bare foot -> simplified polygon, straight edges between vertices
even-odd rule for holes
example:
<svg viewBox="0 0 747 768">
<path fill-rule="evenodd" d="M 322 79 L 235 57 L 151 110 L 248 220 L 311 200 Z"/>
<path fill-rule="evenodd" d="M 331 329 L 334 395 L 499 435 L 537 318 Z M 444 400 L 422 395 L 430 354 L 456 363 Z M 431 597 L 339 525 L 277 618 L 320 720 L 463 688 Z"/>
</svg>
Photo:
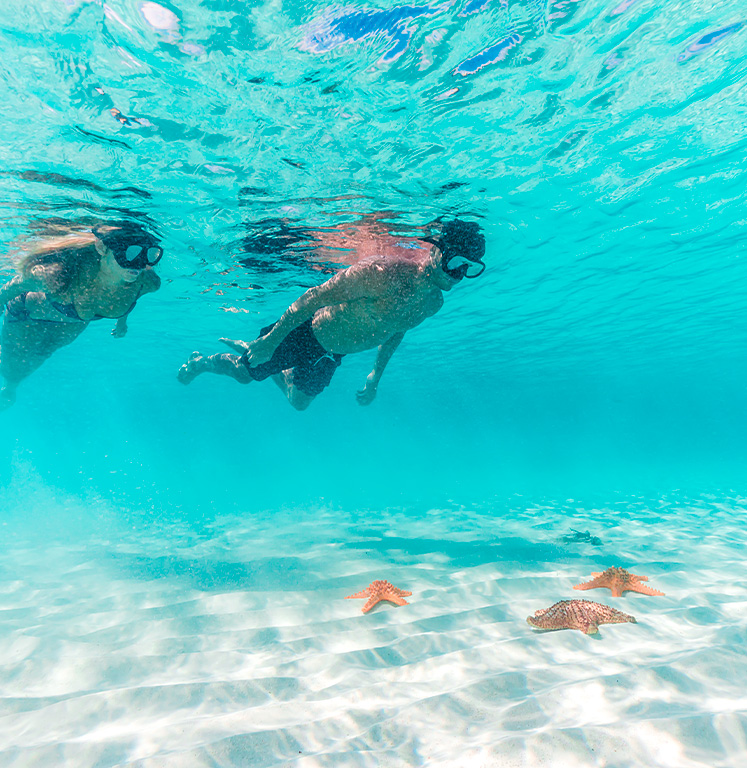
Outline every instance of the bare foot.
<svg viewBox="0 0 747 768">
<path fill-rule="evenodd" d="M 180 382 L 186 385 L 192 382 L 194 378 L 204 371 L 203 363 L 205 359 L 198 351 L 194 351 L 190 356 L 185 364 L 178 370 L 177 378 Z"/>
</svg>

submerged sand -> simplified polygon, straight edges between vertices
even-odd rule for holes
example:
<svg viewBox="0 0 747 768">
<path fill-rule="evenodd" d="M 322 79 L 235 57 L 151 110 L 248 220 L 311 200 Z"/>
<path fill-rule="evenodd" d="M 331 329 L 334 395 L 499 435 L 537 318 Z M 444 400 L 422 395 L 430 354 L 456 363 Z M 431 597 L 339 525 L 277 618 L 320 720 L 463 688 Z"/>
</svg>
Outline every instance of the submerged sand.
<svg viewBox="0 0 747 768">
<path fill-rule="evenodd" d="M 174 522 L 79 535 L 76 543 L 13 532 L 0 553 L 0 765 L 9 768 L 37 766 L 140 766 L 149 768 L 410 766 L 558 768 L 645 766 L 725 768 L 747 765 L 747 534 L 747 513 L 742 499 L 647 502 L 630 498 L 611 506 L 581 507 L 574 502 L 485 506 L 482 510 L 448 509 L 417 513 L 398 511 L 291 510 L 219 519 L 197 529 Z M 599 601 L 635 616 L 639 624 L 603 625 L 595 638 L 573 631 L 538 633 L 527 625 L 526 616 L 559 600 L 580 597 Z M 647 576 L 666 597 L 632 594 L 612 599 L 608 591 L 573 592 L 572 585 L 613 564 Z M 362 601 L 342 599 L 381 578 L 413 593 L 406 607 L 381 604 L 363 616 Z M 602 546 L 562 541 L 572 527 L 601 537 Z"/>
</svg>

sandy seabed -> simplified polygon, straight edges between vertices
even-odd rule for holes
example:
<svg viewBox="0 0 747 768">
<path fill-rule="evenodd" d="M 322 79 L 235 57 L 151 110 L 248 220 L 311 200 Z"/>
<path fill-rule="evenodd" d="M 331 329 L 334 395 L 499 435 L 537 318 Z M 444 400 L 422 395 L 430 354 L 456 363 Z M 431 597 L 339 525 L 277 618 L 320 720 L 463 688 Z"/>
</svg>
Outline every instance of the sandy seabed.
<svg viewBox="0 0 747 768">
<path fill-rule="evenodd" d="M 646 500 L 628 498 L 607 506 L 581 507 L 571 500 L 537 505 L 521 500 L 479 510 L 455 508 L 422 512 L 285 511 L 219 519 L 198 528 L 176 523 L 109 530 L 96 525 L 72 545 L 41 530 L 7 535 L 0 556 L 0 764 L 5 768 L 139 766 L 143 768 L 437 766 L 473 768 L 596 767 L 736 768 L 747 765 L 747 503 L 742 499 Z M 637 616 L 638 624 L 604 625 L 593 638 L 576 631 L 536 632 L 526 624 L 526 616 L 561 599 L 590 598 Z M 571 586 L 614 564 L 647 576 L 666 597 L 574 591 Z M 406 607 L 381 604 L 364 616 L 362 600 L 343 600 L 378 578 L 413 592 Z M 573 528 L 601 537 L 602 545 L 561 540 Z"/>
</svg>

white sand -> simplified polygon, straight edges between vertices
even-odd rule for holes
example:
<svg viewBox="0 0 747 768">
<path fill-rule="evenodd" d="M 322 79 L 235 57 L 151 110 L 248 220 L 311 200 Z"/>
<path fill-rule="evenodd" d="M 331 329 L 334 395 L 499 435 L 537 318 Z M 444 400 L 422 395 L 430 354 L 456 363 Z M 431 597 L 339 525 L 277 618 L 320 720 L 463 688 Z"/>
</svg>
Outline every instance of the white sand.
<svg viewBox="0 0 747 768">
<path fill-rule="evenodd" d="M 518 499 L 511 508 L 433 511 L 419 516 L 395 511 L 360 514 L 324 510 L 224 519 L 198 534 L 176 524 L 90 536 L 73 547 L 45 540 L 44 531 L 6 539 L 0 558 L 0 767 L 133 766 L 166 768 L 310 766 L 587 767 L 735 768 L 747 766 L 747 516 L 743 500 L 647 503 L 628 499 L 605 509 L 578 509 L 573 501 L 530 507 Z M 558 600 L 576 597 L 597 600 L 636 616 L 640 624 L 604 625 L 595 639 L 574 631 L 539 633 L 527 626 L 525 616 Z M 615 600 L 606 590 L 578 593 L 572 585 L 613 564 L 647 576 L 667 597 L 630 594 Z M 384 604 L 363 616 L 363 600 L 343 600 L 378 578 L 414 592 L 407 607 Z M 562 544 L 558 539 L 572 527 L 601 536 L 604 545 Z"/>
</svg>

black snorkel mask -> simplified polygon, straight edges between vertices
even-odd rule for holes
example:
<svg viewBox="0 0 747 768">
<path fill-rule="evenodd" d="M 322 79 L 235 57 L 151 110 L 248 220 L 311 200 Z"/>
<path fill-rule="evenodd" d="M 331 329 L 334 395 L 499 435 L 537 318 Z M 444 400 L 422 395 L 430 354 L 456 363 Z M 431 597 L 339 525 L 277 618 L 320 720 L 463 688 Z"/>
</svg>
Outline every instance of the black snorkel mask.
<svg viewBox="0 0 747 768">
<path fill-rule="evenodd" d="M 455 219 L 444 224 L 440 233 L 432 238 L 422 238 L 437 246 L 441 252 L 441 269 L 454 280 L 472 279 L 482 274 L 486 266 L 482 260 L 485 253 L 485 239 L 476 223 Z"/>
<path fill-rule="evenodd" d="M 125 269 L 142 270 L 149 266 L 155 266 L 163 256 L 163 251 L 159 240 L 138 224 L 124 220 L 111 222 L 94 227 L 92 231 L 112 252 L 118 265 Z"/>
</svg>

